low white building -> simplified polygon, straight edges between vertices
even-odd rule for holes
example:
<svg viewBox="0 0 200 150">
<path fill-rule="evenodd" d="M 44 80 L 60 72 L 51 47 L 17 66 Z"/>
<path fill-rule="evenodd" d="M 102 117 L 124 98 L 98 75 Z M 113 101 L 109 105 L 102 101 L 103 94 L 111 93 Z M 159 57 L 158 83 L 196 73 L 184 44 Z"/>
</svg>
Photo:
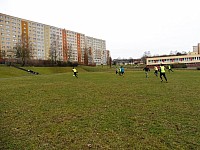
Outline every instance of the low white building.
<svg viewBox="0 0 200 150">
<path fill-rule="evenodd" d="M 200 63 L 200 54 L 196 54 L 198 55 L 189 55 L 173 56 L 158 57 L 154 57 L 148 58 L 146 60 L 146 64 L 149 65 L 160 65 L 161 63 L 164 64 L 174 64 L 183 63 L 187 64 L 196 63 Z"/>
<path fill-rule="evenodd" d="M 164 64 L 182 64 L 180 63 L 187 64 L 196 64 L 200 63 L 200 44 L 199 42 L 197 46 L 193 46 L 193 52 L 189 52 L 189 53 L 185 55 L 181 55 L 175 56 L 177 55 L 169 56 L 164 56 L 152 57 L 146 58 L 146 65 L 160 65 L 161 63 Z"/>
</svg>

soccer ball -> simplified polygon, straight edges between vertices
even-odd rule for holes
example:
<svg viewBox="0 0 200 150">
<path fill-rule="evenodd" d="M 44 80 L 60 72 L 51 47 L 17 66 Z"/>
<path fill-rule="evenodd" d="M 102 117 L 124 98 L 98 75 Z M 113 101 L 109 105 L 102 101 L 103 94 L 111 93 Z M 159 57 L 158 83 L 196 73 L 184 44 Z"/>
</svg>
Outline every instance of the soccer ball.
<svg viewBox="0 0 200 150">
<path fill-rule="evenodd" d="M 75 76 L 74 74 L 73 76 Z"/>
</svg>

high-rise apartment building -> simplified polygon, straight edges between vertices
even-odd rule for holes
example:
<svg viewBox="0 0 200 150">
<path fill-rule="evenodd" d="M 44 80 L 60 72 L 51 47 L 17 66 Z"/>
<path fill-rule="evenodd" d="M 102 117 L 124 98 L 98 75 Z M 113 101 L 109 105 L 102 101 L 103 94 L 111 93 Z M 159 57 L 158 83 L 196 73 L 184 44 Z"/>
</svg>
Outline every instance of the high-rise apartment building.
<svg viewBox="0 0 200 150">
<path fill-rule="evenodd" d="M 81 64 L 85 63 L 84 62 L 84 51 L 86 46 L 85 43 L 85 35 L 83 34 L 68 30 L 63 29 L 62 32 L 63 36 L 62 41 L 63 39 L 63 47 L 64 57 L 64 61 L 68 60 L 71 61 L 76 61 L 80 63 Z"/>
<path fill-rule="evenodd" d="M 97 65 L 106 64 L 107 60 L 106 49 L 106 41 L 104 40 L 97 39 L 92 37 L 86 36 L 86 41 L 87 49 L 89 49 L 89 52 L 91 56 L 94 59 L 90 59 L 91 61 L 96 63 Z"/>
<path fill-rule="evenodd" d="M 0 13 L 0 57 L 5 59 L 12 58 L 16 58 L 15 53 L 16 53 L 15 49 L 16 45 L 21 42 L 26 41 L 31 48 L 31 54 L 30 59 L 35 60 L 44 60 L 65 61 L 77 62 L 80 64 L 92 64 L 96 63 L 98 65 L 107 63 L 106 42 L 107 41 L 87 36 L 84 34 L 52 26 L 28 20 L 15 17 Z"/>
</svg>

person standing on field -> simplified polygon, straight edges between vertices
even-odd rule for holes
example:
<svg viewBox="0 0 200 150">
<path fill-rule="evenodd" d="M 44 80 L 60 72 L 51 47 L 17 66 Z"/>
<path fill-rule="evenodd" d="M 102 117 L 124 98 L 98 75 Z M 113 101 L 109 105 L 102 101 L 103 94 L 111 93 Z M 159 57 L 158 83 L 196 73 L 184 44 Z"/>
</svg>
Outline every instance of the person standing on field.
<svg viewBox="0 0 200 150">
<path fill-rule="evenodd" d="M 78 77 L 77 73 L 78 73 L 77 69 L 75 69 L 74 66 L 72 70 L 74 74 L 72 75 L 75 76 L 77 79 Z"/>
<path fill-rule="evenodd" d="M 158 67 L 156 66 L 154 66 L 154 73 L 156 76 L 157 78 L 158 76 Z"/>
<path fill-rule="evenodd" d="M 166 83 L 168 82 L 167 79 L 165 72 L 165 68 L 163 64 L 161 64 L 160 69 L 160 78 L 162 83 L 163 81 L 162 75 L 165 79 Z"/>
<path fill-rule="evenodd" d="M 171 65 L 168 66 L 169 73 L 171 72 L 169 71 L 174 72 L 171 68 Z"/>
<path fill-rule="evenodd" d="M 119 66 L 118 71 L 119 76 L 121 76 L 121 66 L 120 68 Z"/>
<path fill-rule="evenodd" d="M 116 74 L 118 74 L 118 68 L 116 66 Z"/>
<path fill-rule="evenodd" d="M 120 68 L 121 75 L 124 76 L 124 67 L 122 65 Z"/>
<path fill-rule="evenodd" d="M 145 71 L 146 77 L 147 79 L 148 77 L 148 73 L 150 70 L 148 66 L 146 64 L 146 67 L 142 69 Z"/>
</svg>

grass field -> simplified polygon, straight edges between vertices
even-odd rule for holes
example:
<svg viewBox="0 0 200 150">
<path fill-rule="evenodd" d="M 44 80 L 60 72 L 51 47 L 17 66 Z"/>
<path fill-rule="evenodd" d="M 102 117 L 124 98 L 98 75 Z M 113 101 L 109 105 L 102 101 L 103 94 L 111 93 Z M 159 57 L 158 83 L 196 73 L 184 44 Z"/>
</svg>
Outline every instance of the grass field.
<svg viewBox="0 0 200 150">
<path fill-rule="evenodd" d="M 0 149 L 8 149 L 12 150 L 17 149 L 39 149 L 43 150 L 58 149 L 58 150 L 65 149 L 73 150 L 82 149 L 122 149 L 126 150 L 139 149 L 200 149 L 200 71 L 190 70 L 177 70 L 173 73 L 167 73 L 169 83 L 161 83 L 159 78 L 155 77 L 152 70 L 147 80 L 143 71 L 134 71 L 130 70 L 126 72 L 124 77 L 116 75 L 114 69 L 78 68 L 79 72 L 79 79 L 72 76 L 71 68 L 34 68 L 33 70 L 42 73 L 39 75 L 32 75 L 17 69 L 10 67 L 0 67 Z"/>
</svg>

